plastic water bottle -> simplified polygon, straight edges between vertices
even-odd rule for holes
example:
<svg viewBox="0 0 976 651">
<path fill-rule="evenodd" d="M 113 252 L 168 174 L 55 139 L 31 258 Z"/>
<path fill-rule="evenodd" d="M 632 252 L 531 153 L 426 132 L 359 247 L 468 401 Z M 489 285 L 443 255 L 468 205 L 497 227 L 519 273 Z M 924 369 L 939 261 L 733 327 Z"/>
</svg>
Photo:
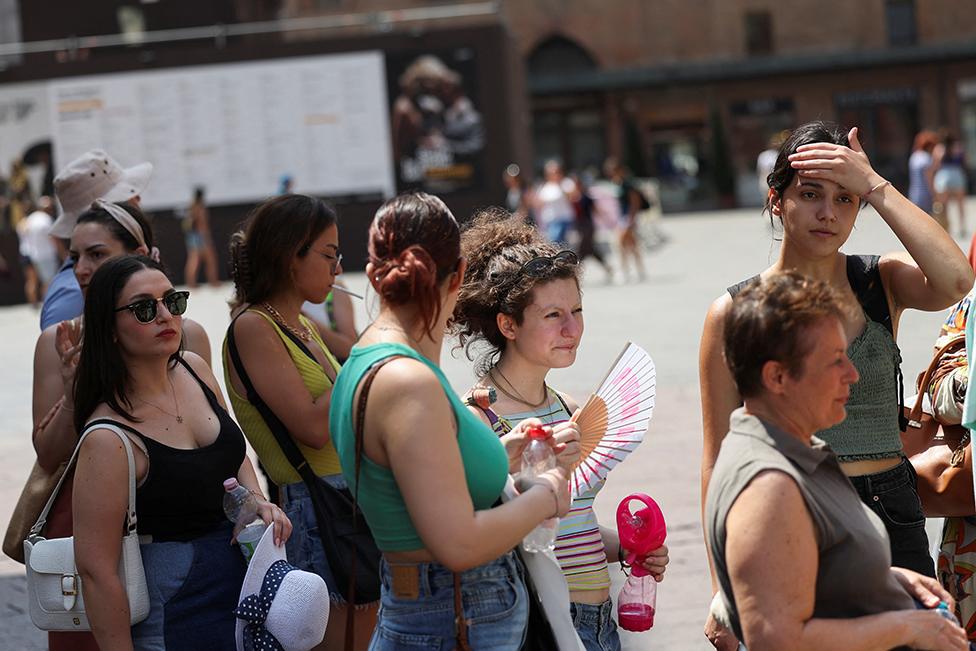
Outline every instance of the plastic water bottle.
<svg viewBox="0 0 976 651">
<path fill-rule="evenodd" d="M 935 610 L 941 616 L 957 625 L 960 625 L 960 623 L 953 612 L 949 608 L 948 603 L 944 601 L 940 601 Z"/>
<path fill-rule="evenodd" d="M 237 537 L 237 541 L 246 560 L 249 561 L 266 528 L 265 524 L 257 517 L 258 505 L 256 497 L 245 487 L 239 484 L 238 480 L 232 477 L 223 482 L 225 493 L 223 499 L 223 508 L 226 516 L 235 525 L 234 532 Z"/>
<path fill-rule="evenodd" d="M 522 454 L 522 463 L 518 478 L 521 485 L 527 486 L 538 477 L 556 467 L 556 458 L 552 448 L 547 441 L 548 436 L 542 428 L 531 428 L 527 433 L 530 439 Z M 528 552 L 550 552 L 554 549 L 559 519 L 554 517 L 542 522 L 523 539 L 523 549 Z"/>
<path fill-rule="evenodd" d="M 642 565 L 649 553 L 663 544 L 666 537 L 666 526 L 662 512 L 654 500 L 645 494 L 636 493 L 627 497 L 619 504 L 617 512 L 617 526 L 621 546 L 628 551 L 627 562 L 631 567 L 630 574 L 618 597 L 618 623 L 625 631 L 639 632 L 648 630 L 653 626 L 656 609 L 656 581 Z M 644 507 L 632 513 L 629 504 L 635 500 L 643 503 Z"/>
</svg>

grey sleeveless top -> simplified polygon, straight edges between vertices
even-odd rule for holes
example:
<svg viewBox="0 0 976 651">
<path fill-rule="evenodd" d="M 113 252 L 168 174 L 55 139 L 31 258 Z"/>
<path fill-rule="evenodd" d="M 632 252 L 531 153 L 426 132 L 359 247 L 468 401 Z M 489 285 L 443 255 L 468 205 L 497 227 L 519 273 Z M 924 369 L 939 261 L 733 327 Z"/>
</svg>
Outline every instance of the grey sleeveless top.
<svg viewBox="0 0 976 651">
<path fill-rule="evenodd" d="M 900 352 L 892 333 L 892 325 L 886 297 L 878 268 L 879 256 L 851 256 L 847 257 L 847 274 L 850 285 L 865 312 L 866 322 L 864 330 L 849 344 L 847 354 L 859 372 L 859 381 L 852 386 L 845 420 L 831 428 L 817 433 L 818 437 L 826 441 L 841 462 L 901 457 L 902 451 L 899 418 L 901 405 Z M 746 287 L 759 279 L 759 275 L 727 288 L 733 299 Z"/>
<path fill-rule="evenodd" d="M 758 473 L 769 470 L 783 472 L 792 478 L 799 488 L 814 526 L 818 556 L 818 569 L 815 588 L 814 618 L 851 618 L 895 610 L 914 609 L 914 601 L 890 573 L 891 557 L 888 537 L 883 523 L 861 500 L 840 467 L 834 454 L 824 442 L 816 437 L 807 445 L 787 433 L 739 408 L 730 417 L 730 433 L 724 439 L 709 483 L 705 511 L 706 538 L 720 585 L 720 599 L 736 635 L 743 638 L 725 554 L 727 537 L 726 520 L 728 513 L 740 494 Z"/>
</svg>

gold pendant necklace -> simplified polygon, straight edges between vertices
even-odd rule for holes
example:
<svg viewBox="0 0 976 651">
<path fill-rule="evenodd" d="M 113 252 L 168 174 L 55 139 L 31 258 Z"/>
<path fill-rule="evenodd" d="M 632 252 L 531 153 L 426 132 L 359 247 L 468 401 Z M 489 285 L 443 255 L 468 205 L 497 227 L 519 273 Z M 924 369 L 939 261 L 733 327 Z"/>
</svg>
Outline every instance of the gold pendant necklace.
<svg viewBox="0 0 976 651">
<path fill-rule="evenodd" d="M 173 384 L 172 378 L 167 375 L 167 376 L 173 395 L 174 404 L 176 408 L 176 415 L 164 409 L 153 403 L 141 398 L 138 399 L 144 403 L 171 417 L 176 419 L 177 423 L 183 424 L 183 418 L 180 412 L 178 401 L 176 397 L 175 388 Z"/>
</svg>

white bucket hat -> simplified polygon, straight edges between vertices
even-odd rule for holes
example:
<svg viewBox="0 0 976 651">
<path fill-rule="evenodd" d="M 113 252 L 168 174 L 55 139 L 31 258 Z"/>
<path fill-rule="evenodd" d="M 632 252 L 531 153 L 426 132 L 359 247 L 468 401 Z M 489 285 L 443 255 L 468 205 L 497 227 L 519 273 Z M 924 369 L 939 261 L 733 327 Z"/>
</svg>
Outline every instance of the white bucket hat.
<svg viewBox="0 0 976 651">
<path fill-rule="evenodd" d="M 140 194 L 145 189 L 153 170 L 152 163 L 146 162 L 124 169 L 102 149 L 92 149 L 68 164 L 54 179 L 55 193 L 61 207 L 61 213 L 50 229 L 49 234 L 61 238 L 69 238 L 80 215 L 89 209 L 97 198 L 113 203 L 127 201 Z"/>
<path fill-rule="evenodd" d="M 259 651 L 279 649 L 285 651 L 307 651 L 324 640 L 330 605 L 329 593 L 324 580 L 316 574 L 300 570 L 288 563 L 284 546 L 274 546 L 273 526 L 269 526 L 259 542 L 249 563 L 240 594 L 240 602 L 236 611 L 236 646 L 239 651 Z"/>
</svg>

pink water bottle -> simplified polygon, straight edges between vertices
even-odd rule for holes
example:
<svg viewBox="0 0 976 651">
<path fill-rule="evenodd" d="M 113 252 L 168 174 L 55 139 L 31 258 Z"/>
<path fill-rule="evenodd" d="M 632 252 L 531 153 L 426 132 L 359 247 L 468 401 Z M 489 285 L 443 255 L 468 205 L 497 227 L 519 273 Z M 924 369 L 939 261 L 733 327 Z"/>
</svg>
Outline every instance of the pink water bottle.
<svg viewBox="0 0 976 651">
<path fill-rule="evenodd" d="M 617 528 L 621 546 L 628 551 L 626 561 L 631 567 L 629 576 L 618 597 L 617 603 L 618 623 L 625 631 L 639 632 L 648 630 L 653 626 L 656 603 L 656 581 L 642 565 L 650 552 L 660 547 L 666 539 L 666 526 L 662 511 L 655 501 L 646 494 L 636 493 L 626 497 L 619 505 L 617 511 Z M 642 502 L 643 506 L 632 512 L 630 506 L 632 501 Z"/>
</svg>

